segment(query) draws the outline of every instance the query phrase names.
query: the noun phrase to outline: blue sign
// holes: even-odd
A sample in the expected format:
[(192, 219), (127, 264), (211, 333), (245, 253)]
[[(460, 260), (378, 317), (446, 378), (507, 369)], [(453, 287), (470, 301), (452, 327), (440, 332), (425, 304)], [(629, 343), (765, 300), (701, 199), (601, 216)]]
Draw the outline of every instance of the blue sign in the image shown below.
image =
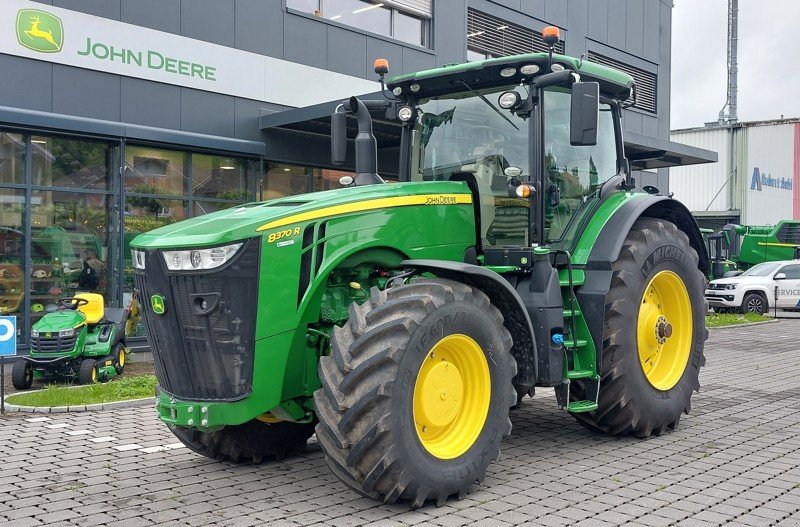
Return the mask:
[(10, 316), (0, 316), (0, 356), (12, 356), (16, 355), (16, 317)]

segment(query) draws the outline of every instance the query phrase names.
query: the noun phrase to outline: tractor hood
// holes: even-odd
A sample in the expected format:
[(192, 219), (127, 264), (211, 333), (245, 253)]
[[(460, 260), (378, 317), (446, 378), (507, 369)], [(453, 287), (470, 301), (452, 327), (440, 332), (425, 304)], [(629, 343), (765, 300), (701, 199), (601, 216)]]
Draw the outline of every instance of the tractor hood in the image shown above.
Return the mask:
[(137, 236), (131, 243), (131, 247), (141, 249), (214, 246), (233, 242), (258, 235), (263, 232), (310, 220), (397, 206), (436, 204), (450, 199), (454, 203), (471, 203), (471, 197), (467, 184), (455, 182), (411, 182), (409, 183), (365, 185), (328, 191), (297, 195), (264, 202), (251, 203), (197, 217), (159, 228)]
[(62, 310), (49, 313), (40, 319), (37, 323), (33, 325), (32, 329), (42, 332), (51, 332), (55, 334), (64, 329), (76, 328), (84, 324), (86, 320), (85, 316), (80, 311), (74, 310)]

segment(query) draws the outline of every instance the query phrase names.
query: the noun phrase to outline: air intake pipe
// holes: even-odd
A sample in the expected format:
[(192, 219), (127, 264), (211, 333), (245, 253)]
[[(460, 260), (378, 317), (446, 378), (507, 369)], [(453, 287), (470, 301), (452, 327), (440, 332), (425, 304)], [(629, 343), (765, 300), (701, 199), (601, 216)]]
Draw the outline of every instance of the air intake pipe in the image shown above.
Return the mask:
[(346, 154), (346, 125), (347, 113), (355, 115), (358, 125), (358, 133), (355, 139), (355, 185), (381, 184), (386, 182), (377, 173), (377, 143), (372, 131), (372, 120), (367, 107), (361, 100), (354, 96), (340, 104), (331, 117), (331, 147), (332, 163), (339, 166), (345, 162)]

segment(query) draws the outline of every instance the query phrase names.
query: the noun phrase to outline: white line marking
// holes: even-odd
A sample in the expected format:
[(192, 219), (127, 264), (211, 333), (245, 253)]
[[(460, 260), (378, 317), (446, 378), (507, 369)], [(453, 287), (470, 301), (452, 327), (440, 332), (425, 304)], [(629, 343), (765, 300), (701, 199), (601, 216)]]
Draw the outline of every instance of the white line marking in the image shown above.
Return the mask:
[(185, 444), (178, 442), (180, 443), (175, 443), (166, 445), (164, 449), (170, 450), (183, 448), (187, 448)]
[(121, 451), (127, 451), (137, 449), (142, 449), (141, 445), (135, 444), (125, 444), (127, 445), (122, 445), (114, 446), (113, 448), (118, 450)]
[(50, 421), (51, 419), (47, 417), (37, 417), (33, 418), (29, 418), (24, 420), (28, 422), (31, 423), (36, 423)]
[(89, 438), (89, 440), (95, 443), (99, 443), (115, 441), (118, 438), (116, 438), (112, 436), (104, 436), (100, 437), (94, 438)]
[(91, 434), (94, 432), (93, 431), (85, 429), (80, 429), (82, 430), (78, 430), (66, 431), (66, 434), (73, 436), (84, 435)]
[(71, 425), (64, 423), (55, 423), (57, 424), (47, 425), (44, 427), (50, 429), (56, 429), (67, 428)]
[(140, 452), (151, 454), (149, 453), (155, 453), (160, 452), (166, 450), (166, 447), (162, 446), (157, 446), (153, 447), (142, 448), (141, 447)]

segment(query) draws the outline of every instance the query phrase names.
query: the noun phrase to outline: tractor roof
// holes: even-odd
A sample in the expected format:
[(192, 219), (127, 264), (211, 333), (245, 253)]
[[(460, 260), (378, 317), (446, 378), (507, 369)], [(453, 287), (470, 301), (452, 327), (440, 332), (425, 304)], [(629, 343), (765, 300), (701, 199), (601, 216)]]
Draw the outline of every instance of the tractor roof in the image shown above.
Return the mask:
[[(523, 77), (519, 72), (520, 67), (527, 64), (537, 64), (543, 73), (547, 65), (548, 53), (530, 53), (446, 66), (388, 78), (387, 84), (390, 89), (400, 86), (406, 94), (411, 84), (419, 84), (420, 88), (416, 95), (417, 98), (432, 96), (464, 89), (458, 81), (464, 81), (474, 89), (480, 89), (519, 83)], [(601, 92), (618, 100), (629, 99), (634, 81), (631, 76), (618, 70), (584, 60), (562, 55), (553, 54), (553, 63), (561, 65), (580, 74), (583, 79), (599, 82)], [(500, 71), (511, 66), (517, 70), (513, 75), (506, 77), (500, 76)]]

